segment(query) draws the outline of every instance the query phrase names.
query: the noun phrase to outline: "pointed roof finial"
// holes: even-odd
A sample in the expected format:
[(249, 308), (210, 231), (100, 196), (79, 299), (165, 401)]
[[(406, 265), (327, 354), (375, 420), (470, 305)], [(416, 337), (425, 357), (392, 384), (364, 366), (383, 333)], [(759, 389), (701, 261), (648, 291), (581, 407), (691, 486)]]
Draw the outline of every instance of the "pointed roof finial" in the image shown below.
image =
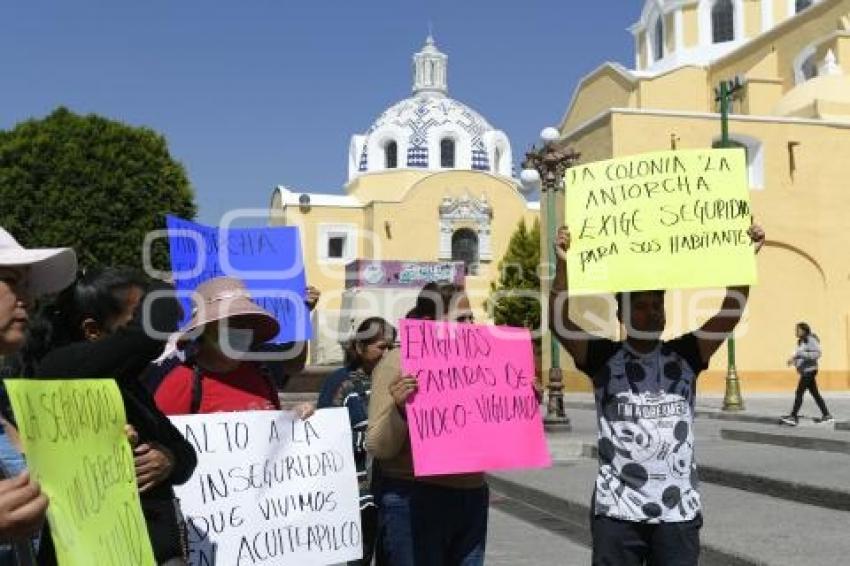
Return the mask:
[(833, 50), (829, 49), (819, 69), (819, 74), (824, 75), (842, 75), (842, 68), (837, 64), (837, 59)]

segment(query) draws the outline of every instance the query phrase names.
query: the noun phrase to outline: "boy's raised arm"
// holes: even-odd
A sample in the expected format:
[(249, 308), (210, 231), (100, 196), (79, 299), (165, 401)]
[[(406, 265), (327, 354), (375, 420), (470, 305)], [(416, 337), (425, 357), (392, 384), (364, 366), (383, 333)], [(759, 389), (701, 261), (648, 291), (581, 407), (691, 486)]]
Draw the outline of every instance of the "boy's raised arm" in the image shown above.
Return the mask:
[(571, 240), (569, 229), (563, 225), (558, 231), (554, 247), (556, 256), (555, 275), (550, 292), (549, 301), (549, 327), (557, 339), (569, 353), (577, 367), (584, 367), (586, 360), (589, 340), (593, 339), (592, 335), (586, 332), (570, 319), (569, 310), (568, 283), (566, 256)]
[[(699, 349), (702, 360), (707, 363), (711, 357), (728, 337), (740, 321), (747, 304), (750, 286), (727, 287), (727, 293), (720, 310), (715, 316), (710, 319), (698, 330), (697, 335)], [(759, 226), (754, 224), (750, 228), (748, 233), (753, 243), (755, 253), (758, 253), (765, 243), (765, 231)]]

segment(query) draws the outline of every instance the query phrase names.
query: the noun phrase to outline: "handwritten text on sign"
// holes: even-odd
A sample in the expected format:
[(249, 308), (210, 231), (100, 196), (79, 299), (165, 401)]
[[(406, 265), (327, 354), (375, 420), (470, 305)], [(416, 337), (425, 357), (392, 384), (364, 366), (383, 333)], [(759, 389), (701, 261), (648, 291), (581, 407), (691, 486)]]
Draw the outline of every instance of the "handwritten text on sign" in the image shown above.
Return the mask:
[(501, 469), (543, 467), (550, 465), (537, 398), (533, 389), (534, 369), (530, 336), (525, 329), (402, 319), (400, 328), (402, 365), (405, 371), (418, 379), (418, 390), (412, 402), (406, 406), (416, 476), (449, 474)]
[(298, 229), (293, 227), (253, 228), (231, 228), (225, 231), (168, 215), (167, 219), (171, 262), (176, 288), (184, 294), (180, 299), (184, 312), (184, 324), (191, 316), (191, 293), (204, 281), (221, 276), (235, 277), (243, 281), (257, 304), (275, 316), (282, 327), (274, 342), (279, 343), (307, 340), (311, 335), (311, 324), (308, 310), (304, 302), (306, 284)]
[(307, 421), (301, 421), (288, 412), (260, 411), (171, 417), (172, 421), (196, 449), (200, 460), (193, 476), (185, 485), (176, 488), (187, 523), (191, 566), (318, 565), (341, 563), (360, 558), (362, 541), (359, 510), (359, 497), (352, 451), (352, 440), (347, 409), (337, 408), (320, 410)]
[(577, 166), (567, 171), (566, 179), (566, 216), (572, 237), (568, 263), (571, 294), (587, 294), (623, 291), (748, 285), (756, 282), (755, 258), (747, 231), (752, 223), (745, 152), (740, 149), (674, 151), (645, 154)]
[(17, 420), (29, 467), (49, 499), (48, 517), (59, 564), (63, 566), (87, 566), (94, 564), (109, 566), (153, 566), (155, 562), (139, 500), (133, 455), (125, 432), (125, 414), (122, 398), (114, 380), (5, 380)]

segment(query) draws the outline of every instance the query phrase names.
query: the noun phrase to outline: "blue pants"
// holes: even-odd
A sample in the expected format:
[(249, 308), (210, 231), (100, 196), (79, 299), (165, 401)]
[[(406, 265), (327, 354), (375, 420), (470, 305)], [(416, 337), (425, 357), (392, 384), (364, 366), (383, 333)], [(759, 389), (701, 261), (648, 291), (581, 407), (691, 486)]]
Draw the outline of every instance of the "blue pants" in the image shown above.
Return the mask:
[(395, 566), (483, 566), (486, 542), (489, 499), (489, 491), (486, 485), (479, 488), (461, 489), (438, 486), (422, 482), (404, 481), (382, 478), (379, 505), (379, 543), (380, 563)]
[[(12, 478), (17, 476), (26, 469), (26, 464), (22, 455), (12, 444), (2, 425), (0, 425), (0, 477), (5, 478)], [(0, 543), (0, 566), (17, 566), (18, 560), (16, 551), (12, 544), (8, 543)], [(19, 544), (21, 551), (28, 551), (25, 540)], [(38, 538), (37, 536), (32, 539), (35, 546), (37, 544)]]

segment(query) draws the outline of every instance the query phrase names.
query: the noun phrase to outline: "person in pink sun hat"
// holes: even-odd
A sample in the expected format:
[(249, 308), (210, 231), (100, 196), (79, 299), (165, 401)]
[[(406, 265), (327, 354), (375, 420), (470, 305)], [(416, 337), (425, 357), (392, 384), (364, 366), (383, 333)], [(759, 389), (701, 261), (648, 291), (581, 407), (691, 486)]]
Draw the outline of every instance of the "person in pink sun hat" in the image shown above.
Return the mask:
[[(248, 353), (272, 339), (279, 333), (280, 327), (274, 316), (253, 302), (250, 294), (242, 281), (231, 277), (217, 277), (201, 284), (194, 294), (192, 317), (180, 332), (177, 342), (188, 352), (186, 361), (170, 370), (156, 390), (155, 397), (157, 404), (164, 413), (172, 415), (259, 410), (275, 410), (281, 408), (276, 386), (266, 366), (248, 359)], [(306, 403), (294, 408), (302, 418), (307, 418), (315, 410), (311, 404)], [(294, 366), (303, 365), (302, 356), (295, 356), (288, 362)]]

